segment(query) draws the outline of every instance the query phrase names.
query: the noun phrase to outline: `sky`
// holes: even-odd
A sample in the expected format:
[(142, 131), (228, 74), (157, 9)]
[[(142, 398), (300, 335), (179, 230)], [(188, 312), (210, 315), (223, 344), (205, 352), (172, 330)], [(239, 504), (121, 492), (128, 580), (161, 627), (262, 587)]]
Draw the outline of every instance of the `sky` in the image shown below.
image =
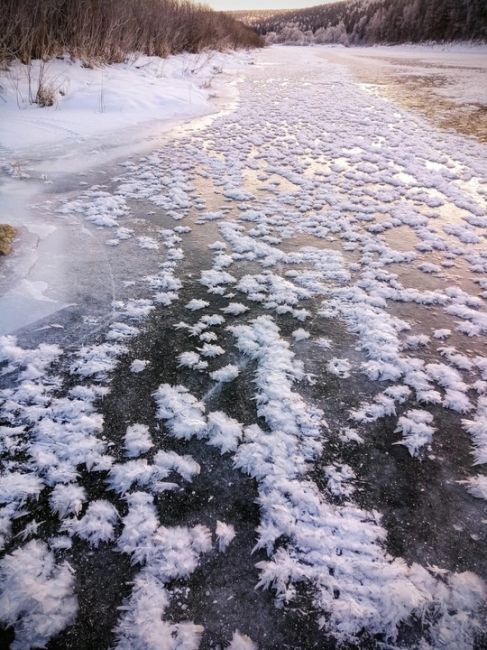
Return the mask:
[(290, 8), (292, 9), (315, 5), (324, 3), (327, 0), (206, 0), (205, 3), (217, 10), (230, 10), (253, 9), (283, 9)]

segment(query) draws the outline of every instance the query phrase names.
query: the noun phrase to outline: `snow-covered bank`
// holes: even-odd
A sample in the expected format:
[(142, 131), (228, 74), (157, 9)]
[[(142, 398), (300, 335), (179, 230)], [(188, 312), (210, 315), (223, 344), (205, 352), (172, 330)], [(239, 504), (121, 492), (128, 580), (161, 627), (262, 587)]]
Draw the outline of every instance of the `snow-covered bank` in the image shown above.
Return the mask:
[[(236, 51), (225, 53), (209, 52), (173, 56), (163, 59), (157, 57), (135, 56), (130, 62), (95, 68), (83, 67), (79, 61), (53, 60), (44, 65), (36, 60), (31, 69), (17, 62), (0, 74), (0, 213), (18, 232), (13, 254), (0, 265), (0, 334), (9, 333), (71, 305), (83, 303), (82, 295), (95, 295), (108, 311), (116, 293), (112, 281), (104, 288), (101, 278), (112, 277), (113, 271), (104, 247), (96, 243), (97, 231), (89, 231), (74, 209), (69, 217), (61, 218), (45, 208), (47, 195), (65, 188), (67, 175), (74, 172), (80, 175), (66, 182), (83, 187), (89, 184), (88, 170), (132, 153), (150, 150), (183, 125), (195, 123), (197, 118), (211, 115), (232, 105), (238, 95), (238, 83), (242, 72), (253, 59), (252, 52)], [(54, 88), (55, 104), (48, 108), (32, 103), (41, 77), (43, 84)], [(100, 196), (92, 207), (96, 214), (104, 211), (104, 197)], [(79, 281), (80, 268), (90, 269)], [(41, 209), (32, 209), (32, 204), (40, 202)]]
[[(61, 143), (67, 147), (78, 144), (87, 138), (151, 121), (193, 117), (213, 111), (212, 97), (215, 80), (227, 66), (237, 67), (249, 59), (249, 54), (245, 52), (218, 53), (205, 52), (200, 54), (182, 54), (163, 59), (158, 57), (136, 56), (126, 63), (93, 68), (84, 67), (80, 61), (72, 61), (67, 57), (46, 62), (34, 61), (31, 67), (16, 62), (0, 74), (0, 160), (24, 152), (32, 155), (32, 148)], [(42, 107), (35, 103), (39, 85), (52, 93), (53, 105)]]

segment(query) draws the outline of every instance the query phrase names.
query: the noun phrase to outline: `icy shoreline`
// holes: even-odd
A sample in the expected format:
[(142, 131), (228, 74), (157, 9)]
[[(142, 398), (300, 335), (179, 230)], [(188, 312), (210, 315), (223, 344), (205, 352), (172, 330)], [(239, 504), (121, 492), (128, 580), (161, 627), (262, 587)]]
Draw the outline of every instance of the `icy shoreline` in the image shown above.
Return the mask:
[[(55, 60), (48, 63), (46, 75), (51, 79), (64, 80), (65, 95), (58, 95), (55, 106), (41, 108), (29, 102), (28, 76), (26, 67), (18, 63), (12, 65), (11, 70), (0, 74), (0, 117), (0, 208), (5, 220), (19, 230), (12, 254), (0, 263), (0, 334), (7, 334), (76, 302), (77, 297), (66, 284), (76, 285), (77, 279), (71, 270), (90, 260), (98, 266), (100, 274), (111, 273), (101, 246), (99, 262), (90, 251), (98, 232), (87, 230), (83, 220), (72, 214), (69, 219), (58, 218), (44, 208), (52, 195), (75, 183), (81, 188), (88, 185), (93, 177), (104, 181), (105, 168), (115, 160), (153, 149), (188, 128), (202, 128), (200, 122), (232, 106), (238, 96), (238, 84), (241, 72), (252, 61), (253, 53), (243, 51), (227, 53), (208, 52), (197, 55), (185, 54), (162, 59), (155, 57), (136, 57), (128, 64), (115, 64), (96, 69), (84, 68), (79, 61)], [(33, 88), (41, 65), (37, 60), (33, 65)], [(98, 103), (103, 90), (103, 112)]]
[[(36, 148), (40, 149), (54, 145), (75, 146), (94, 136), (106, 135), (149, 122), (194, 118), (214, 111), (214, 85), (221, 93), (223, 84), (217, 81), (227, 67), (237, 68), (249, 60), (251, 55), (246, 52), (219, 53), (215, 52), (204, 52), (200, 54), (183, 54), (162, 58), (134, 55), (128, 63), (107, 65), (99, 68), (85, 67), (81, 61), (67, 57), (46, 62), (34, 61), (31, 68), (16, 61), (0, 74), (0, 160), (7, 164), (9, 156), (31, 156)], [(52, 89), (54, 105), (40, 108), (35, 102), (36, 93), (40, 83)]]

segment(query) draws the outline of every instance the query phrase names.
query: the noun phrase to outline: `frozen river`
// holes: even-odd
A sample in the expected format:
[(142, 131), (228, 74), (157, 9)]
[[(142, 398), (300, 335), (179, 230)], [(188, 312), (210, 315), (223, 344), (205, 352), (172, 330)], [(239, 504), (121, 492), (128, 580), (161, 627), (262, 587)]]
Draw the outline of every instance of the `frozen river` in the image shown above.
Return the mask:
[[(0, 449), (4, 462), (0, 485), (0, 533), (6, 554), (1, 561), (3, 640), (14, 648), (157, 650), (364, 648), (478, 649), (486, 647), (487, 513), (487, 161), (481, 110), (469, 131), (463, 119), (443, 124), (443, 109), (425, 111), (407, 101), (420, 81), (409, 69), (409, 89), (398, 90), (402, 67), (450, 69), (452, 84), (465, 89), (464, 75), (485, 75), (482, 61), (452, 67), (444, 54), (375, 53), (375, 68), (359, 50), (275, 47), (259, 52), (240, 74), (238, 102), (222, 104), (222, 111), (143, 145), (144, 151), (106, 159), (101, 167), (55, 174), (53, 185), (4, 184), (9, 207), (23, 206), (16, 219), (25, 226), (17, 254), (0, 268), (0, 358), (3, 362)], [(444, 82), (442, 101), (458, 107), (483, 104), (485, 98), (460, 97)]]

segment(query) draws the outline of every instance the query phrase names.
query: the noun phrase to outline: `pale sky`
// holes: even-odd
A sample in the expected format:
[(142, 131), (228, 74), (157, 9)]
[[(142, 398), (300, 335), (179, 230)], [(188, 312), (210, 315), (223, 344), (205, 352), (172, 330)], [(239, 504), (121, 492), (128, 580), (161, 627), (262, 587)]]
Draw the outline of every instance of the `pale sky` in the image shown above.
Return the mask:
[(325, 3), (328, 0), (207, 0), (203, 0), (204, 3), (209, 5), (216, 10), (228, 10), (257, 9), (291, 9), (317, 5)]

